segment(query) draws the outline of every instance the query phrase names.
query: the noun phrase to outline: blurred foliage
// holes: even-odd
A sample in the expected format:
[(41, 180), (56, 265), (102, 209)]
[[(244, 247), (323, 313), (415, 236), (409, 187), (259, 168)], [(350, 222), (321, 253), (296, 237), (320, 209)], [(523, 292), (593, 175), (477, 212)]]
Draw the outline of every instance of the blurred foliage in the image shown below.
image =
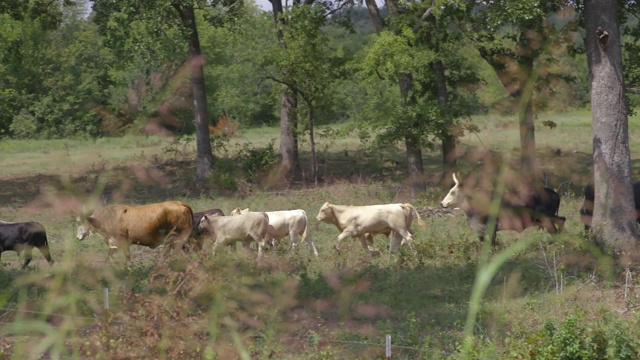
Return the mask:
[[(357, 127), (369, 127), (385, 141), (397, 138), (405, 120), (420, 119), (416, 132), (433, 135), (444, 117), (463, 118), (467, 115), (488, 112), (513, 113), (514, 108), (496, 74), (477, 53), (480, 46), (497, 53), (510, 54), (525, 32), (519, 26), (546, 36), (554, 36), (563, 41), (563, 46), (552, 46), (545, 58), (544, 74), (537, 89), (536, 104), (538, 111), (563, 111), (588, 105), (588, 73), (579, 29), (572, 22), (568, 8), (559, 8), (557, 0), (539, 3), (504, 1), (492, 7), (444, 6), (434, 12), (434, 21), (425, 22), (415, 35), (409, 34), (428, 4), (412, 3), (401, 16), (391, 21), (384, 7), (381, 12), (391, 32), (375, 35), (365, 7), (342, 6), (328, 2), (296, 11), (333, 11), (323, 24), (301, 19), (289, 32), (291, 45), (284, 51), (278, 48), (272, 13), (259, 10), (253, 3), (189, 1), (196, 7), (202, 50), (206, 58), (205, 73), (212, 125), (223, 115), (244, 127), (277, 125), (279, 117), (280, 87), (268, 80), (268, 76), (286, 79), (273, 70), (294, 64), (287, 76), (297, 78), (297, 86), (323, 92), (315, 101), (315, 116), (319, 125), (355, 119), (366, 120)], [(150, 132), (149, 123), (159, 124), (172, 134), (189, 134), (194, 132), (188, 68), (184, 68), (187, 46), (170, 2), (143, 2), (133, 8), (118, 7), (119, 1), (57, 1), (2, 1), (0, 14), (0, 136), (19, 138), (62, 138), (80, 136), (120, 135), (129, 132)], [(636, 6), (620, 8), (625, 20), (623, 53), (631, 104), (636, 103), (638, 19)], [(428, 63), (434, 60), (444, 61), (448, 76), (452, 113), (437, 110)], [(404, 71), (411, 71), (416, 79), (416, 106), (405, 110), (398, 105), (398, 89), (390, 82)], [(310, 39), (322, 39), (324, 46)], [(151, 5), (154, 11), (142, 11)], [(92, 4), (95, 12), (87, 12)]]

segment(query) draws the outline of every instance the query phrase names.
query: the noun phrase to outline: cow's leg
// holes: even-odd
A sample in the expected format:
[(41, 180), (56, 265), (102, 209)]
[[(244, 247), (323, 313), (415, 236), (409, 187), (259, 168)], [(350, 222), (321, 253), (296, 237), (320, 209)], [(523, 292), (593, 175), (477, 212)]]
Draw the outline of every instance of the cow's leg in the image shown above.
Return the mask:
[(131, 261), (130, 249), (130, 245), (129, 243), (125, 241), (120, 244), (121, 249), (126, 259), (127, 263), (130, 263)]
[(289, 233), (289, 235), (291, 243), (291, 253), (289, 254), (293, 255), (295, 252), (300, 242), (299, 237), (296, 231), (291, 230)]
[(557, 233), (557, 230), (553, 222), (550, 218), (546, 216), (542, 216), (538, 221), (538, 226), (544, 228), (548, 233), (553, 234)]
[(369, 237), (365, 235), (359, 237), (361, 244), (366, 251), (368, 251), (371, 256), (372, 256), (376, 255), (380, 253), (379, 250), (374, 249), (372, 245), (371, 238), (372, 240), (373, 236)]
[(45, 258), (48, 261), (49, 265), (53, 265), (54, 262), (51, 257), (50, 253), (49, 246), (45, 244), (45, 245), (42, 246), (38, 248), (39, 250)]
[(411, 247), (411, 242), (407, 242), (405, 238), (402, 235), (395, 231), (391, 231), (390, 236), (389, 234), (390, 242), (390, 252), (394, 252), (402, 245), (406, 243), (408, 243)]
[[(343, 232), (338, 235), (337, 242), (336, 247), (335, 245), (336, 250), (340, 250), (340, 245), (342, 241), (343, 240), (348, 237), (351, 237), (355, 235), (355, 233), (348, 229), (344, 229)], [(368, 248), (366, 245), (366, 240), (364, 240), (361, 236), (361, 242), (363, 243), (363, 247)]]
[(191, 235), (191, 228), (186, 228), (181, 230), (180, 230), (177, 236), (176, 240), (176, 244), (174, 248), (175, 249), (184, 249), (185, 245), (189, 244), (189, 242)]
[(25, 258), (24, 262), (22, 266), (22, 269), (25, 269), (31, 261), (32, 259), (32, 252), (33, 246), (27, 244), (24, 248), (24, 254)]
[(391, 259), (391, 254), (396, 251), (403, 241), (403, 237), (398, 233), (394, 231), (391, 231), (389, 235), (390, 243), (388, 258), (389, 262)]
[(564, 227), (566, 219), (565, 217), (558, 216), (554, 216), (552, 221), (554, 222), (554, 225), (557, 225), (558, 232), (563, 232)]
[(306, 241), (309, 245), (314, 256), (318, 257), (318, 252), (316, 247), (312, 238), (309, 234), (307, 234), (306, 239)]
[(250, 234), (250, 237), (257, 243), (258, 247), (258, 258), (261, 258), (265, 245), (268, 243), (270, 236), (266, 233), (263, 238), (258, 234)]
[(401, 245), (408, 244), (411, 249), (412, 247), (412, 242), (413, 238), (411, 232), (405, 229), (393, 229), (395, 230), (391, 232), (390, 237), (392, 237), (391, 234), (396, 233), (396, 238), (398, 234), (402, 239)]
[[(220, 242), (216, 240), (213, 245), (212, 248), (212, 256), (215, 256), (217, 248), (219, 247), (220, 243)], [(235, 251), (236, 247), (236, 243), (233, 243), (234, 249)]]
[(118, 250), (117, 246), (116, 248), (114, 248), (110, 247), (108, 250), (108, 258), (109, 262), (113, 263), (114, 259), (113, 260), (113, 256)]
[(498, 231), (494, 230), (491, 235), (491, 243), (492, 247), (498, 246), (497, 245), (497, 239), (496, 241), (497, 236), (497, 232)]

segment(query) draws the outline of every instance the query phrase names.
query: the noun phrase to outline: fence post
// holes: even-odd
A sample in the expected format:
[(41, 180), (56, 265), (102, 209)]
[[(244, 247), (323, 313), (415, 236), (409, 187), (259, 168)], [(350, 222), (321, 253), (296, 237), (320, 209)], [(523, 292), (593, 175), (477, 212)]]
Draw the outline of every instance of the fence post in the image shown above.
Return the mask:
[(104, 289), (104, 315), (106, 330), (106, 348), (108, 352), (110, 349), (110, 329), (109, 325), (110, 325), (111, 314), (109, 308), (109, 290), (106, 286)]
[(391, 360), (391, 336), (392, 335), (388, 334), (386, 336), (386, 360)]

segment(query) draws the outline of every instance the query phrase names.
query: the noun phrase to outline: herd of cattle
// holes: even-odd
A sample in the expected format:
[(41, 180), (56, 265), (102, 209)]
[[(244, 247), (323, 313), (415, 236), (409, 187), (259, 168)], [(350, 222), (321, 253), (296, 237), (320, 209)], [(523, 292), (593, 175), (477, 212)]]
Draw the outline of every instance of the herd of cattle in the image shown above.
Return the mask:
[[(78, 218), (77, 239), (82, 240), (93, 233), (99, 234), (107, 244), (109, 258), (119, 249), (130, 262), (130, 246), (134, 244), (154, 248), (164, 244), (166, 254), (172, 250), (181, 249), (186, 252), (203, 250), (206, 240), (211, 241), (213, 255), (219, 246), (234, 245), (239, 241), (247, 247), (254, 241), (257, 245), (259, 258), (265, 248), (288, 236), (291, 242), (291, 252), (295, 251), (301, 240), (307, 242), (316, 257), (318, 252), (309, 231), (308, 219), (305, 211), (300, 209), (279, 211), (259, 212), (236, 208), (227, 217), (221, 209), (213, 209), (194, 213), (189, 205), (180, 201), (167, 201), (159, 203), (138, 206), (114, 205), (102, 207), (83, 219)], [(496, 232), (500, 230), (515, 230), (520, 232), (529, 227), (538, 226), (552, 234), (562, 231), (566, 218), (558, 215), (560, 197), (554, 190), (545, 187), (536, 191), (532, 190), (515, 200), (505, 194), (499, 203), (497, 221), (492, 233), (487, 235), (491, 206), (490, 202), (480, 202), (477, 189), (466, 186), (453, 174), (454, 185), (441, 203), (442, 208), (459, 208), (464, 212), (468, 224), (478, 235), (481, 241), (488, 235), (495, 246)], [(336, 205), (326, 202), (321, 207), (316, 217), (318, 221), (334, 225), (340, 231), (335, 248), (339, 249), (340, 242), (347, 237), (359, 239), (364, 249), (373, 255), (379, 251), (372, 247), (375, 235), (386, 235), (390, 240), (389, 255), (404, 244), (411, 246), (414, 234), (410, 228), (415, 218), (422, 227), (424, 223), (418, 211), (409, 203), (357, 206)], [(22, 268), (31, 263), (33, 247), (39, 249), (49, 263), (53, 264), (49, 249), (45, 227), (37, 222), (0, 222), (0, 254), (5, 251), (26, 252)], [(594, 191), (592, 184), (584, 188), (584, 201), (580, 213), (585, 229), (589, 229), (593, 209)], [(640, 215), (640, 183), (635, 183), (634, 188), (637, 215)], [(485, 199), (491, 199), (493, 194), (485, 194)]]

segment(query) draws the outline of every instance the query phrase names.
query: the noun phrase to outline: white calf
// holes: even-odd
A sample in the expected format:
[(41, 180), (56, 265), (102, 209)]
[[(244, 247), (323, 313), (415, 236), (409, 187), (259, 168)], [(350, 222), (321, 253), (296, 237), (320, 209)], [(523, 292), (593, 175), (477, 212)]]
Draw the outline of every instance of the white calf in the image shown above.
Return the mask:
[(199, 230), (207, 234), (214, 242), (212, 252), (215, 256), (216, 248), (220, 246), (235, 244), (238, 240), (244, 242), (254, 240), (258, 245), (258, 256), (260, 257), (268, 239), (268, 229), (269, 219), (267, 213), (260, 213), (250, 212), (252, 213), (243, 214), (236, 216), (211, 216), (207, 215), (203, 216), (198, 226)]

